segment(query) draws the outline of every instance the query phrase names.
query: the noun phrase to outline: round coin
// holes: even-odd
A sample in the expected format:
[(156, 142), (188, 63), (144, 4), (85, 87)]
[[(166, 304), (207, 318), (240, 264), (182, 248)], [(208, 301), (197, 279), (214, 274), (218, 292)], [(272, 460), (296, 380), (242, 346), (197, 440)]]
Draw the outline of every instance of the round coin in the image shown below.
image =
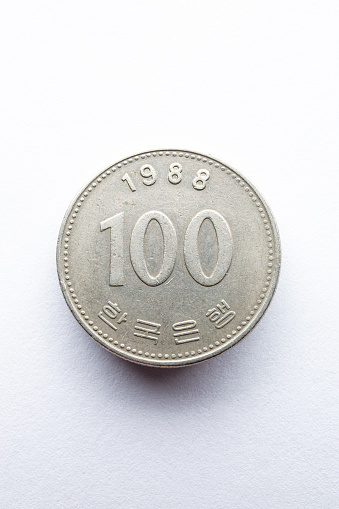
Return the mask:
[(102, 172), (81, 191), (69, 207), (62, 224), (57, 244), (57, 263), (60, 285), (67, 304), (80, 324), (100, 345), (126, 359), (143, 364), (163, 367), (182, 366), (205, 360), (223, 352), (239, 342), (260, 320), (272, 299), (278, 280), (281, 254), (279, 237), (275, 221), (267, 204), (255, 188), (238, 172), (216, 159), (195, 152), (170, 149), (141, 153), (120, 161)]

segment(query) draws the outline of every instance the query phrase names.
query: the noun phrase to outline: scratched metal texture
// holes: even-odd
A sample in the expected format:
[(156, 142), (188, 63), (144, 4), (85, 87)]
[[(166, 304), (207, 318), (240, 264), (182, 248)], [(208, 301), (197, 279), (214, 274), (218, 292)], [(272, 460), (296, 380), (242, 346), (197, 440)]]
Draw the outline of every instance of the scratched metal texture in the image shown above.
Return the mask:
[(138, 363), (166, 367), (182, 366), (202, 361), (221, 353), (233, 346), (248, 334), (263, 316), (273, 296), (279, 276), (281, 253), (279, 236), (274, 218), (265, 200), (251, 183), (236, 170), (216, 159), (195, 152), (171, 149), (151, 151), (131, 156), (100, 172), (73, 200), (63, 220), (57, 246), (57, 265), (60, 284), (67, 304), (82, 327), (101, 345), (119, 356)]

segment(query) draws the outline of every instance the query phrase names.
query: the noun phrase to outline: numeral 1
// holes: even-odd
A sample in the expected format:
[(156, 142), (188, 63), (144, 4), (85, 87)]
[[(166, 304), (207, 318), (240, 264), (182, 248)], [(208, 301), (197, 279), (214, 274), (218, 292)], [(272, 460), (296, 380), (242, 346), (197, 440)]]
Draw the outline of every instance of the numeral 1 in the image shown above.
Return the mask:
[(136, 188), (131, 178), (127, 172), (122, 178), (121, 180), (124, 181), (126, 181), (128, 185), (132, 191), (132, 192), (136, 191)]
[(100, 230), (103, 231), (110, 228), (110, 286), (124, 286), (124, 274), (123, 265), (124, 261), (123, 256), (123, 212), (118, 214), (105, 220), (100, 223)]

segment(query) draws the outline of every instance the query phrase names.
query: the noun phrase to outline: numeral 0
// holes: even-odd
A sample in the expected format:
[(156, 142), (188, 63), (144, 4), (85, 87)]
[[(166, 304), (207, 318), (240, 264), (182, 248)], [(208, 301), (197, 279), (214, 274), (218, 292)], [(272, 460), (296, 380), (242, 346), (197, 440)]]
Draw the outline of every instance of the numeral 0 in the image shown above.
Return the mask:
[[(137, 222), (132, 232), (130, 243), (130, 255), (132, 264), (135, 271), (139, 278), (145, 283), (151, 286), (158, 286), (167, 280), (171, 274), (175, 265), (177, 249), (177, 242), (176, 233), (173, 225), (169, 218), (164, 214), (157, 211), (149, 211), (142, 215)], [(153, 219), (157, 221), (162, 231), (164, 244), (163, 255), (163, 261), (162, 266), (158, 274), (154, 277), (149, 274), (146, 263), (144, 253), (144, 240), (146, 231), (149, 223)]]
[[(195, 281), (204, 286), (213, 286), (220, 282), (226, 274), (230, 266), (232, 258), (232, 237), (228, 224), (222, 215), (214, 210), (203, 210), (194, 216), (187, 228), (184, 240), (184, 257), (187, 270)], [(136, 223), (131, 234), (130, 247), (130, 256), (132, 265), (139, 278), (146, 284), (150, 286), (157, 286), (163, 283), (170, 277), (175, 265), (177, 253), (177, 236), (172, 222), (166, 215), (158, 211), (150, 211), (143, 214)], [(105, 220), (100, 223), (101, 232), (110, 228), (110, 286), (124, 286), (123, 225), (123, 212)], [(212, 274), (208, 276), (203, 272), (200, 262), (198, 246), (198, 236), (201, 225), (205, 219), (209, 219), (213, 224), (216, 232), (218, 245), (218, 255), (216, 264)], [(154, 277), (148, 271), (144, 253), (144, 241), (147, 228), (149, 224), (153, 219), (157, 221), (162, 231), (164, 245), (162, 266), (158, 274)]]

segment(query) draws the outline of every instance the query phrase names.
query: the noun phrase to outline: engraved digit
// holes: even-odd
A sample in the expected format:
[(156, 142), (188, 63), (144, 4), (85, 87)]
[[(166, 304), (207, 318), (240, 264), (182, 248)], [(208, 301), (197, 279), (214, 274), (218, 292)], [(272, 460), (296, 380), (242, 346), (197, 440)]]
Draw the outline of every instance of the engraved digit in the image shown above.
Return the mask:
[(206, 185), (206, 181), (208, 180), (210, 176), (210, 172), (206, 169), (202, 169), (197, 171), (197, 176), (193, 179), (192, 184), (194, 189), (198, 190), (202, 190), (205, 189)]
[[(137, 222), (132, 232), (130, 244), (130, 255), (133, 268), (140, 279), (146, 284), (150, 286), (158, 286), (167, 280), (171, 274), (175, 265), (177, 249), (177, 239), (175, 230), (173, 224), (167, 216), (161, 212), (157, 211), (149, 211), (142, 215)], [(163, 252), (163, 263), (159, 272), (155, 277), (151, 276), (148, 270), (144, 254), (144, 243), (146, 230), (151, 220), (157, 221), (162, 231), (164, 247)]]
[[(225, 276), (230, 266), (232, 259), (232, 236), (228, 224), (221, 214), (213, 210), (203, 210), (195, 215), (187, 228), (184, 241), (184, 257), (187, 270), (195, 281), (204, 286), (212, 286), (218, 284)], [(157, 286), (163, 283), (170, 277), (175, 265), (177, 250), (177, 238), (173, 224), (166, 215), (158, 211), (149, 211), (142, 215), (137, 222), (132, 232), (130, 244), (130, 255), (133, 268), (140, 279), (150, 286)], [(110, 275), (109, 282), (110, 286), (124, 286), (123, 245), (123, 212), (101, 222), (100, 226), (101, 232), (110, 228)], [(218, 255), (215, 267), (211, 275), (207, 276), (202, 269), (199, 256), (198, 241), (198, 234), (204, 219), (210, 219), (214, 226), (216, 232), (218, 245)], [(162, 232), (164, 245), (162, 266), (158, 274), (154, 277), (149, 273), (146, 263), (144, 252), (145, 233), (149, 224), (152, 219), (157, 220)], [(217, 324), (219, 329), (225, 325), (225, 321), (221, 320)], [(151, 178), (155, 176), (150, 174)]]
[(144, 164), (140, 169), (140, 173), (143, 178), (144, 176), (143, 183), (144, 185), (149, 186), (153, 185), (156, 181), (156, 172), (154, 168), (150, 165), (148, 164)]
[[(204, 286), (213, 286), (220, 282), (226, 274), (230, 266), (232, 259), (232, 236), (228, 224), (222, 215), (214, 210), (203, 210), (195, 215), (188, 227), (186, 231), (184, 243), (184, 254), (186, 266), (190, 274), (195, 281)], [(216, 264), (212, 274), (208, 277), (203, 271), (200, 263), (198, 245), (198, 236), (201, 225), (205, 219), (210, 219), (214, 226), (216, 232), (218, 244), (218, 255)]]
[(175, 162), (170, 165), (169, 173), (168, 178), (169, 182), (173, 184), (177, 184), (181, 182), (182, 180), (182, 165), (179, 163)]
[(105, 220), (100, 223), (100, 230), (103, 231), (110, 228), (110, 286), (123, 286), (124, 284), (123, 252), (123, 212), (120, 213)]
[(121, 180), (124, 181), (126, 181), (132, 192), (136, 191), (136, 188), (131, 178), (127, 172), (122, 178)]

